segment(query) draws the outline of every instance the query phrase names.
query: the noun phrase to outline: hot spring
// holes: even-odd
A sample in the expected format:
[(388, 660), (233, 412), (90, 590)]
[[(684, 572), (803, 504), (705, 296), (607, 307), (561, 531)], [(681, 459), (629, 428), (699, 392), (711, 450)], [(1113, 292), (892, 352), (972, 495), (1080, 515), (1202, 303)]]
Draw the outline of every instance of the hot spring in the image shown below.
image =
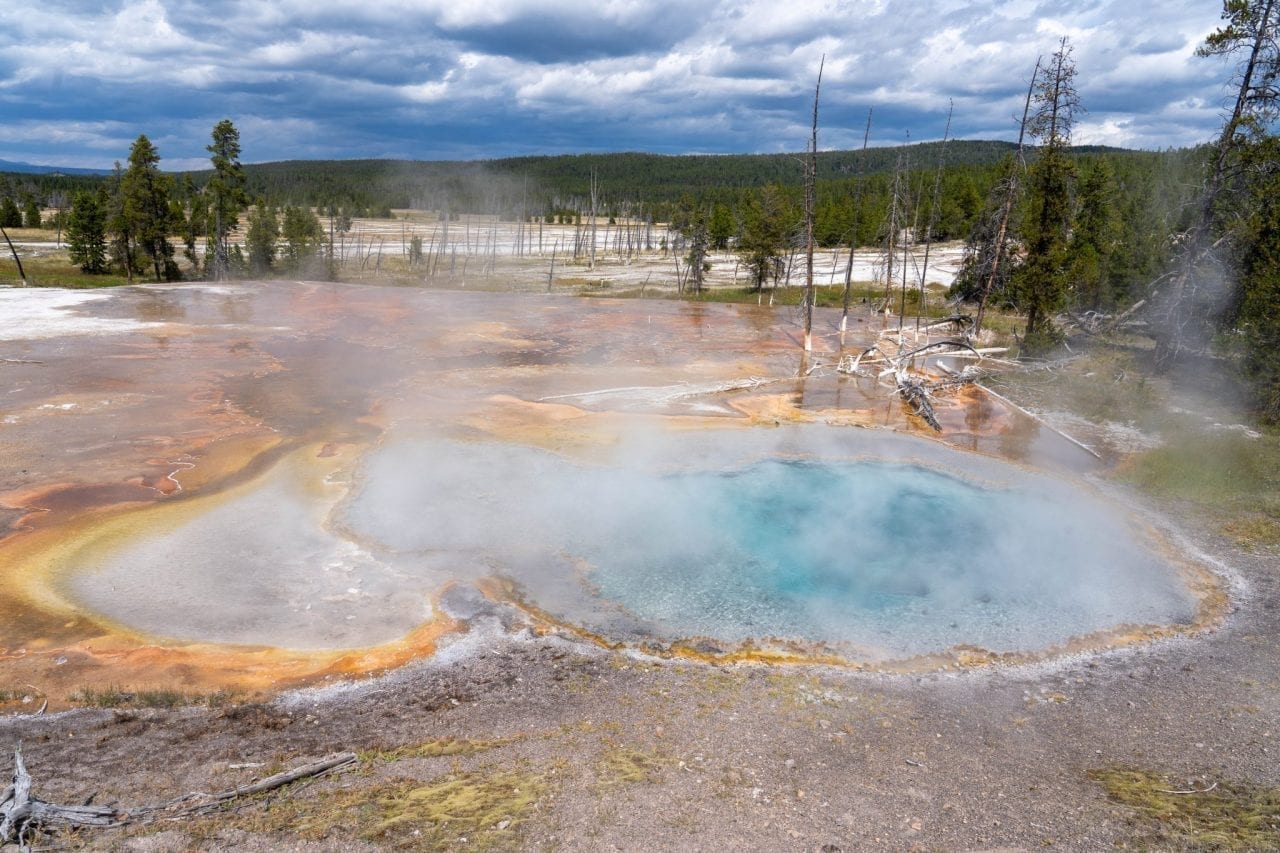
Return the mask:
[(513, 601), (542, 617), (613, 642), (695, 646), (721, 653), (780, 644), (859, 662), (901, 661), (971, 647), (994, 653), (1040, 653), (1077, 639), (1137, 626), (1190, 625), (1198, 603), (1149, 530), (1087, 486), (920, 440), (817, 425), (796, 425), (766, 430), (726, 429), (628, 438), (587, 459), (501, 441), (393, 433), (355, 464), (345, 495), (337, 488), (328, 503), (296, 499), (306, 491), (295, 465), (281, 463), (256, 484), (181, 523), (114, 549), (96, 571), (72, 574), (72, 595), (95, 610), (148, 632), (182, 639), (306, 648), (367, 646), (394, 641), (430, 616), (429, 598), (448, 583), (501, 578)]
[(479, 571), (504, 575), (536, 608), (608, 638), (672, 642), (702, 639), (730, 648), (747, 641), (791, 641), (834, 649), (843, 657), (862, 660), (903, 659), (970, 645), (994, 652), (1039, 651), (1121, 626), (1185, 624), (1195, 619), (1197, 603), (1148, 531), (1121, 509), (1082, 485), (913, 439), (810, 425), (763, 431), (728, 430), (615, 448), (613, 462), (591, 465), (519, 446), (430, 441), (396, 441), (376, 450), (367, 462), (362, 487), (343, 510), (343, 526), (390, 561), (409, 561), (412, 555), (458, 554)]
[[(0, 342), (14, 384), (4, 419), (0, 551), (6, 594), (0, 597), (0, 673), (14, 683), (48, 683), (69, 691), (89, 682), (267, 687), (380, 671), (432, 653), (443, 639), (481, 618), (475, 590), (507, 607), (505, 625), (528, 624), (658, 654), (839, 662), (885, 668), (930, 668), (949, 662), (1031, 658), (1196, 630), (1215, 621), (1224, 598), (1207, 570), (1181, 560), (1160, 533), (1080, 475), (1101, 466), (1077, 446), (973, 387), (937, 400), (942, 441), (924, 439), (903, 404), (873, 379), (799, 369), (793, 319), (765, 308), (645, 300), (563, 299), (278, 282), (227, 287), (125, 288), (95, 297), (91, 311), (122, 323), (92, 335), (80, 334), (81, 315), (64, 318), (74, 334)], [(866, 345), (884, 319), (867, 314), (846, 344), (827, 313), (814, 355), (829, 365)]]

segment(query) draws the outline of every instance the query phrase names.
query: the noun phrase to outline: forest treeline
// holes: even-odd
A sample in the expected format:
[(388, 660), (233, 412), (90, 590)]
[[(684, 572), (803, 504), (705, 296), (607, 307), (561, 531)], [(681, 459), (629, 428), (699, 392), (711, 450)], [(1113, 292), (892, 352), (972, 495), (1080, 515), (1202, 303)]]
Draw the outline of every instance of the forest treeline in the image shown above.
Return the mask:
[[(1026, 317), (1019, 347), (1023, 353), (1049, 353), (1064, 340), (1062, 318), (1103, 331), (1134, 319), (1155, 343), (1154, 364), (1166, 370), (1181, 356), (1227, 355), (1243, 368), (1263, 417), (1280, 423), (1280, 139), (1274, 131), (1280, 111), (1280, 45), (1277, 0), (1226, 0), (1222, 28), (1208, 37), (1200, 52), (1238, 60), (1230, 85), (1234, 105), (1216, 141), (1197, 148), (1149, 152), (1072, 147), (1071, 136), (1079, 101), (1069, 40), (1033, 70), (1017, 143), (948, 141), (880, 149), (816, 152), (816, 132), (808, 154), (667, 156), (633, 153), (517, 158), (474, 162), (304, 161), (241, 165), (239, 131), (226, 119), (213, 128), (208, 170), (175, 174), (161, 172), (159, 153), (144, 134), (133, 144), (126, 164), (107, 176), (13, 174), (0, 176), (0, 227), (43, 225), (65, 229), (73, 260), (88, 273), (112, 268), (160, 279), (289, 273), (335, 276), (335, 240), (356, 216), (390, 216), (394, 208), (434, 211), (444, 219), (465, 213), (491, 214), (509, 220), (575, 223), (606, 218), (665, 225), (698, 281), (708, 248), (734, 251), (759, 288), (778, 276), (782, 257), (805, 245), (882, 247), (888, 258), (900, 247), (945, 240), (965, 240), (965, 262), (950, 295), (975, 305), (977, 329), (988, 305), (1008, 306)], [(175, 242), (185, 248), (187, 272), (174, 261)]]

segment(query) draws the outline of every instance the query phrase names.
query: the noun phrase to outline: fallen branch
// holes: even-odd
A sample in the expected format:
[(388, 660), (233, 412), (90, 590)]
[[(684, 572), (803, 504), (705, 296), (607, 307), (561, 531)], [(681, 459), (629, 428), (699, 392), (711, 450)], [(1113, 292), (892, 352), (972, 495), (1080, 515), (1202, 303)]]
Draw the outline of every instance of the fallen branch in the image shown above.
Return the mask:
[(1207, 787), (1202, 789), (1179, 790), (1159, 789), (1155, 789), (1157, 792), (1174, 795), (1186, 795), (1203, 794), (1213, 790), (1219, 786), (1216, 781)]
[(670, 402), (691, 397), (724, 392), (754, 389), (765, 385), (791, 380), (795, 377), (769, 379), (750, 377), (745, 379), (706, 385), (693, 385), (683, 384), (672, 386), (630, 386), (542, 397), (537, 402), (546, 402), (571, 399), (588, 400), (596, 398), (623, 397), (644, 397), (661, 402)]
[(31, 838), (38, 833), (52, 834), (64, 829), (116, 828), (135, 823), (145, 823), (161, 819), (173, 820), (209, 813), (234, 800), (274, 790), (303, 779), (314, 778), (354, 766), (358, 757), (351, 752), (340, 753), (266, 778), (254, 783), (212, 794), (193, 792), (158, 805), (121, 810), (111, 806), (73, 806), (48, 803), (31, 796), (32, 779), (26, 768), (19, 748), (15, 750), (13, 780), (0, 797), (0, 844), (15, 843), (25, 850)]
[(977, 382), (978, 387), (982, 388), (985, 392), (1034, 420), (1088, 453), (1100, 461), (1103, 457), (1097, 451), (1052, 425), (1039, 416), (1020, 406), (1008, 398)]

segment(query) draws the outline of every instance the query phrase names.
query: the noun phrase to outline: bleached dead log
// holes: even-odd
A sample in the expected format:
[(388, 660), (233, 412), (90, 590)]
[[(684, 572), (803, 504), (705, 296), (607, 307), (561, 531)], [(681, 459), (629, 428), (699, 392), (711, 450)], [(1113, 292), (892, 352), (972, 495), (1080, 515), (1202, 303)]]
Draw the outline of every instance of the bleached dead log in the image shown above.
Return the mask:
[(211, 794), (190, 793), (164, 803), (124, 810), (112, 806), (64, 805), (45, 802), (32, 796), (32, 780), (19, 748), (15, 750), (12, 782), (0, 796), (0, 845), (16, 842), (21, 850), (27, 850), (32, 839), (38, 835), (51, 834), (70, 829), (107, 829), (162, 820), (176, 820), (212, 812), (234, 800), (271, 791), (304, 779), (311, 779), (354, 766), (358, 756), (349, 752), (339, 753), (266, 778), (254, 783)]
[(1052, 425), (1039, 416), (1020, 406), (1008, 398), (979, 383), (977, 387), (982, 388), (984, 392), (999, 400), (1049, 429), (1101, 461), (1102, 457), (1097, 451)]
[(673, 402), (683, 399), (717, 393), (753, 389), (778, 382), (789, 381), (795, 377), (768, 379), (758, 377), (748, 378), (721, 383), (694, 385), (684, 383), (668, 386), (630, 386), (550, 396), (539, 398), (537, 402), (550, 402), (564, 400), (576, 400), (587, 401), (620, 397), (641, 397), (659, 403)]
[(929, 389), (924, 380), (903, 370), (898, 370), (896, 376), (898, 393), (907, 403), (915, 414), (923, 419), (931, 428), (940, 433), (943, 429), (937, 418), (931, 402)]

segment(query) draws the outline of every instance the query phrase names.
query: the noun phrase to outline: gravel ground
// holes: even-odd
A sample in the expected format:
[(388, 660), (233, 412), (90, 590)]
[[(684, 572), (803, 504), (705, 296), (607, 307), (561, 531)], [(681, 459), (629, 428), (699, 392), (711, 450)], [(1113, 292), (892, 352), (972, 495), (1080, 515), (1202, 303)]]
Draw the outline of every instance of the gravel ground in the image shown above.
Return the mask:
[[(1090, 769), (1124, 765), (1156, 770), (1192, 786), (1220, 778), (1270, 786), (1280, 782), (1273, 744), (1280, 727), (1279, 655), (1274, 642), (1280, 598), (1274, 559), (1243, 553), (1202, 533), (1194, 545), (1227, 560), (1239, 580), (1236, 613), (1210, 634), (1031, 666), (909, 676), (848, 673), (828, 668), (706, 665), (642, 659), (535, 630), (505, 608), (456, 595), (449, 607), (471, 616), (471, 630), (435, 658), (369, 681), (286, 694), (268, 703), (168, 710), (84, 710), (0, 721), (1, 739), (21, 743), (40, 798), (55, 802), (155, 803), (188, 791), (226, 789), (335, 751), (364, 750), (360, 767), (208, 819), (62, 838), (65, 845), (128, 850), (341, 850), (406, 846), (598, 850), (1103, 849), (1143, 841), (1133, 815), (1086, 775)], [(347, 809), (311, 821), (266, 819), (285, 802), (320, 807), (342, 792), (370, 790), (389, 779), (495, 778), (515, 769), (537, 784), (533, 803), (478, 835), (370, 835), (369, 810)], [(450, 755), (396, 755), (395, 748), (470, 738), (474, 746)]]

